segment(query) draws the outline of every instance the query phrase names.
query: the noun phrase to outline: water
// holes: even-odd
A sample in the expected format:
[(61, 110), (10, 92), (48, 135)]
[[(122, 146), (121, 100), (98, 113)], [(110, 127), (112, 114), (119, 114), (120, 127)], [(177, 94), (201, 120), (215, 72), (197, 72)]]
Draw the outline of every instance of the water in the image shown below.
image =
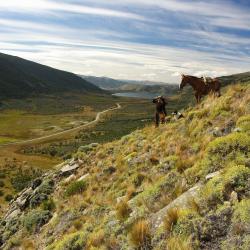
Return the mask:
[(135, 98), (148, 99), (152, 99), (160, 94), (155, 93), (143, 92), (121, 92), (119, 93), (112, 94), (115, 96), (124, 97)]

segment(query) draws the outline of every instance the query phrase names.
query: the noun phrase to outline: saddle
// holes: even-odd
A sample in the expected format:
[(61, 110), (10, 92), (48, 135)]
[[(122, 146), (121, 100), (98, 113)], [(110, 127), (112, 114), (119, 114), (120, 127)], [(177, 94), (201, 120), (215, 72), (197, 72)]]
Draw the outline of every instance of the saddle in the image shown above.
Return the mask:
[(213, 82), (213, 78), (204, 76), (202, 78), (206, 86), (207, 85), (208, 85)]

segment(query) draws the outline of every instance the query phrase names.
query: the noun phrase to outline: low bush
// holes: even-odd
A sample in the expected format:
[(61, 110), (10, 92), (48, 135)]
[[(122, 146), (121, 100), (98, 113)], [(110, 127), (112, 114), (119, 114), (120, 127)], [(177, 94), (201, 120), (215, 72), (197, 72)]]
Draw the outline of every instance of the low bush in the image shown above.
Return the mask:
[(42, 208), (43, 210), (47, 210), (51, 211), (55, 210), (56, 206), (55, 203), (51, 197), (50, 199), (46, 200), (42, 203)]
[(66, 236), (60, 241), (56, 243), (53, 244), (46, 249), (48, 250), (80, 250), (85, 249), (87, 237), (84, 233), (75, 232), (77, 233), (70, 234)]
[(65, 192), (66, 196), (71, 196), (76, 194), (80, 194), (86, 190), (87, 185), (86, 181), (82, 180), (83, 181), (75, 181), (69, 184), (67, 187)]
[(13, 196), (9, 194), (8, 193), (5, 197), (5, 201), (9, 202), (10, 201), (13, 199)]
[(5, 185), (3, 181), (1, 179), (0, 181), (0, 187), (4, 187)]
[(32, 233), (37, 232), (39, 231), (41, 227), (49, 221), (52, 216), (51, 212), (47, 210), (33, 210), (28, 213), (27, 213), (23, 219), (23, 224), (27, 231)]

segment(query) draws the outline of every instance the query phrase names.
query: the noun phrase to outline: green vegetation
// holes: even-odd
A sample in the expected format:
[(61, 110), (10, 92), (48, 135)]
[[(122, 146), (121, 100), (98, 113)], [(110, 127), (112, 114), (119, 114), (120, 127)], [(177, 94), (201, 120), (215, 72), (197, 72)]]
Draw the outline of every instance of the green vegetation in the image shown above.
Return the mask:
[(80, 194), (86, 190), (87, 185), (86, 181), (82, 180), (84, 181), (77, 181), (70, 183), (67, 187), (65, 192), (66, 196), (71, 196), (76, 194)]
[(31, 233), (32, 232), (38, 232), (40, 227), (47, 223), (51, 217), (52, 216), (50, 211), (44, 210), (36, 210), (29, 212), (23, 219), (23, 224), (26, 229)]
[(103, 92), (99, 88), (92, 84), (77, 76), (72, 73), (54, 69), (50, 67), (46, 66), (16, 57), (0, 53), (1, 78), (0, 81), (0, 98), (13, 98), (20, 97), (29, 96), (33, 94), (50, 93), (54, 93), (70, 91), (99, 93)]
[[(93, 147), (85, 137), (86, 144), (79, 141), (82, 147), (75, 153), (71, 150), (74, 161), (68, 160), (66, 164), (79, 164), (79, 168), (65, 176), (60, 173), (60, 166), (48, 176), (43, 177), (42, 184), (33, 191), (29, 205), (14, 218), (21, 218), (26, 224), (15, 224), (13, 218), (1, 223), (0, 229), (7, 232), (1, 240), (10, 241), (21, 234), (24, 241), (30, 240), (36, 248), (59, 249), (138, 249), (164, 250), (169, 249), (247, 249), (249, 242), (248, 229), (250, 220), (249, 213), (249, 161), (250, 147), (248, 124), (250, 87), (248, 83), (226, 87), (221, 98), (209, 96), (200, 104), (183, 112), (184, 118), (177, 121), (170, 118), (168, 123), (157, 128), (150, 124), (141, 123), (136, 130), (126, 135), (116, 134), (111, 142), (107, 142), (108, 134), (101, 136), (100, 142)], [(124, 102), (124, 110), (118, 110), (115, 115), (107, 114), (100, 127), (108, 120), (116, 132), (114, 121), (118, 118), (122, 120), (125, 110), (124, 120), (127, 126), (131, 123), (140, 124), (133, 119), (132, 106)], [(44, 226), (33, 219), (37, 211), (46, 211), (53, 215)], [(141, 119), (147, 114), (141, 102), (136, 114)], [(87, 179), (76, 181), (87, 175)], [(131, 122), (125, 119), (125, 117), (131, 117)], [(26, 233), (23, 227), (30, 231)], [(93, 130), (99, 129), (97, 125)]]

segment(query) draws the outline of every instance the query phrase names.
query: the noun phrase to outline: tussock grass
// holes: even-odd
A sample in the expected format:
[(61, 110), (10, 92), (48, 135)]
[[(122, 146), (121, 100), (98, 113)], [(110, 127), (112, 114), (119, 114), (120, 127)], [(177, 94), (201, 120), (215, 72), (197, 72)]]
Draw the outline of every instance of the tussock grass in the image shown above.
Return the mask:
[(167, 233), (171, 233), (173, 229), (173, 228), (176, 224), (180, 216), (180, 211), (179, 209), (174, 207), (174, 208), (169, 209), (164, 219), (164, 228)]
[(119, 220), (123, 220), (127, 219), (131, 211), (131, 210), (128, 204), (127, 200), (123, 200), (119, 202), (116, 206), (116, 213), (117, 217)]
[(151, 249), (151, 236), (150, 229), (149, 225), (147, 221), (142, 219), (142, 220), (137, 221), (132, 227), (131, 231), (130, 232), (130, 241), (133, 246), (139, 249)]
[(171, 236), (171, 237), (167, 239), (167, 246), (166, 250), (194, 250), (193, 246), (192, 248), (191, 240), (190, 238), (178, 236)]

